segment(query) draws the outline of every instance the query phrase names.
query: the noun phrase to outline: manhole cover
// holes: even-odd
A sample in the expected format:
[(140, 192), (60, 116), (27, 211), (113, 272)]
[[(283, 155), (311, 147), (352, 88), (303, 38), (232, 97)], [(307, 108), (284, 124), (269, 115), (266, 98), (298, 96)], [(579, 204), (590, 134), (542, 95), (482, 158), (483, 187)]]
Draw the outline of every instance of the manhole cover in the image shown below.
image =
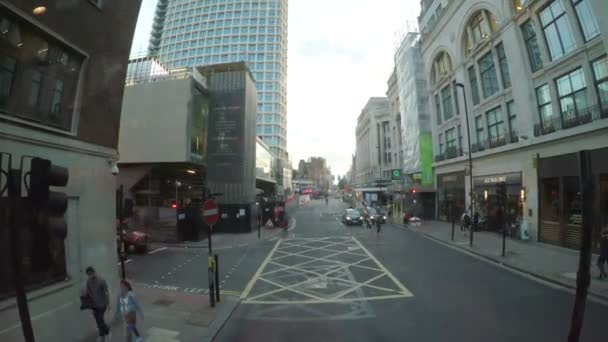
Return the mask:
[(161, 306), (169, 306), (174, 303), (174, 301), (167, 298), (160, 298), (153, 302), (153, 304)]

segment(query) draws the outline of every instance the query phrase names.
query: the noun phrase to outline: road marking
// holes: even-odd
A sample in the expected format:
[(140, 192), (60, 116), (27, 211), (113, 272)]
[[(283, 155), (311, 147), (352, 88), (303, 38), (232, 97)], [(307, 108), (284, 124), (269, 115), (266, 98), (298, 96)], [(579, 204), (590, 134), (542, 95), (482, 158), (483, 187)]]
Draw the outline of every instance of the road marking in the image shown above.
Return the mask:
[(150, 255), (158, 252), (163, 251), (168, 249), (168, 247), (162, 247), (158, 248), (147, 253)]
[(147, 288), (161, 290), (165, 291), (174, 292), (190, 293), (194, 294), (203, 293), (207, 291), (207, 289), (203, 288), (195, 288), (183, 287), (171, 285), (150, 284), (146, 283), (138, 283), (135, 285), (140, 286)]
[[(241, 296), (243, 304), (300, 304), (343, 303), (384, 299), (413, 297), (412, 293), (354, 237), (298, 238), (280, 239), (258, 269)], [(373, 283), (385, 277), (380, 283)], [(357, 272), (357, 277), (353, 276), (353, 271)], [(266, 270), (271, 264), (273, 269)], [(367, 262), (368, 266), (361, 264)]]
[(387, 274), (389, 278), (391, 278), (396, 285), (399, 286), (402, 291), (410, 296), (412, 296), (412, 294), (390, 271), (368, 250), (355, 238), (353, 236), (353, 239), (365, 252), (369, 254), (370, 258), (375, 261), (378, 266)]
[[(124, 261), (125, 264), (131, 262), (132, 260), (133, 259), (128, 259)], [(117, 265), (121, 265), (121, 262), (118, 262)]]
[(261, 273), (262, 271), (270, 261), (271, 258), (273, 254), (274, 254), (282, 240), (283, 239), (279, 239), (275, 244), (273, 248), (266, 257), (262, 264), (261, 264), (241, 295), (241, 299), (243, 299), (247, 297), (252, 289), (254, 284)]
[(297, 220), (294, 218), (292, 218), (293, 222), (293, 226), (292, 224), (291, 228), (288, 229), (288, 231), (292, 231), (296, 229)]

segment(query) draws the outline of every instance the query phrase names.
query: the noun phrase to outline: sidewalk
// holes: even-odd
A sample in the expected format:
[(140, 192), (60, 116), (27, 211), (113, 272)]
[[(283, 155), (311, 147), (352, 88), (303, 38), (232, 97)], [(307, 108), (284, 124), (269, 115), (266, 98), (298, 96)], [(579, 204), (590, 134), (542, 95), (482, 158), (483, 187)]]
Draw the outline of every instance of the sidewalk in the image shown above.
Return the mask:
[[(223, 294), (220, 301), (214, 308), (210, 307), (208, 294), (194, 294), (166, 291), (153, 288), (147, 288), (142, 285), (135, 284), (137, 297), (144, 312), (144, 319), (138, 318), (138, 329), (144, 338), (146, 342), (197, 342), (212, 341), (223, 325), (227, 321), (239, 302), (239, 298), (232, 295)], [(126, 334), (124, 324), (119, 321), (113, 321), (111, 326), (112, 337), (110, 342), (126, 342)], [(114, 317), (115, 304), (112, 304), (111, 313), (106, 313), (106, 321), (112, 321)], [(91, 336), (79, 342), (92, 342), (96, 340), (96, 336)]]
[[(576, 275), (579, 259), (579, 251), (537, 242), (514, 240), (507, 237), (506, 246), (506, 256), (502, 258), (502, 236), (496, 233), (483, 231), (474, 233), (474, 239), (473, 248), (469, 247), (469, 235), (461, 233), (458, 224), (455, 228), (454, 241), (451, 241), (451, 223), (436, 221), (423, 221), (421, 227), (407, 227), (413, 231), (426, 234), (428, 237), (467, 251), (508, 267), (558, 285), (574, 289), (576, 288)], [(593, 255), (591, 269), (591, 283), (589, 293), (608, 301), (608, 281), (601, 281), (597, 279), (599, 272), (595, 264), (597, 260), (597, 255)]]

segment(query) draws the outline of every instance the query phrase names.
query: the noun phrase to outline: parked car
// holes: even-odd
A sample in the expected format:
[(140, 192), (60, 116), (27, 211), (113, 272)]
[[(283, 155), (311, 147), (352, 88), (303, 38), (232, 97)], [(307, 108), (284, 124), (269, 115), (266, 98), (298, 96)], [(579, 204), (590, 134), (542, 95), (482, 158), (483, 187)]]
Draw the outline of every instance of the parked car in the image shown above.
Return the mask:
[(360, 212), (356, 209), (346, 209), (345, 212), (342, 217), (342, 222), (346, 225), (363, 225), (363, 218)]

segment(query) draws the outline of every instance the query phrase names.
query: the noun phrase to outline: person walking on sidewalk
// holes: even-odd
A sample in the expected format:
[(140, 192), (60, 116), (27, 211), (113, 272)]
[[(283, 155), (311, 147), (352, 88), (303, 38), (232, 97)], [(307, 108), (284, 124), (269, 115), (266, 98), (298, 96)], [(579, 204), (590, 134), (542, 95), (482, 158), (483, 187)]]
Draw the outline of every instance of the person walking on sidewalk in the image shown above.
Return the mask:
[(600, 254), (597, 263), (597, 265), (600, 271), (599, 279), (605, 279), (607, 276), (604, 266), (605, 263), (608, 263), (608, 225), (601, 230), (600, 248)]
[(139, 342), (143, 341), (143, 336), (142, 338), (136, 326), (138, 313), (143, 320), (143, 312), (137, 301), (131, 284), (126, 280), (122, 280), (120, 284), (121, 292), (118, 298), (115, 317), (117, 319), (122, 316), (126, 325), (126, 342), (133, 342), (132, 337), (135, 337), (135, 342)]
[(97, 275), (95, 269), (89, 265), (85, 271), (88, 277), (86, 284), (86, 295), (90, 300), (91, 307), (98, 331), (98, 336), (97, 340), (102, 342), (105, 341), (109, 341), (110, 330), (107, 324), (106, 324), (104, 316), (109, 304), (109, 292), (107, 282), (101, 277)]
[(467, 212), (465, 211), (462, 216), (461, 219), (461, 224), (460, 228), (461, 232), (466, 233), (471, 223), (471, 219)]

